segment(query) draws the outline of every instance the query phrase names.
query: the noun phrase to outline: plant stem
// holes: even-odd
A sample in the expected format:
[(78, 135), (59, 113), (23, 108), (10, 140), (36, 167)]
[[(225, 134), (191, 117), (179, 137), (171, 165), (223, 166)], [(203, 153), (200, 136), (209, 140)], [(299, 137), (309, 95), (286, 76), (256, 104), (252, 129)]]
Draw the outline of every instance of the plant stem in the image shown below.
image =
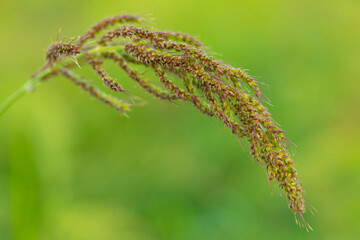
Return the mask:
[(40, 72), (32, 78), (30, 79), (17, 90), (4, 101), (0, 106), (0, 116), (2, 116), (11, 105), (12, 105), (19, 99), (27, 92), (31, 91), (37, 85), (38, 85), (42, 78), (43, 78), (50, 73), (51, 73), (51, 69), (47, 67)]
[[(35, 88), (40, 82), (41, 80), (49, 74), (53, 72), (59, 65), (67, 63), (71, 61), (71, 59), (70, 58), (66, 58), (61, 61), (51, 68), (50, 67), (46, 67), (44, 68), (33, 77), (31, 78), (23, 85), (11, 95), (2, 103), (0, 105), (0, 116), (2, 116), (7, 110), (10, 107), (27, 92), (29, 92)], [(124, 47), (122, 45), (119, 45), (115, 46), (99, 46), (95, 48), (88, 50), (89, 53), (114, 52), (112, 51), (123, 51)], [(78, 55), (78, 59), (79, 57), (83, 57), (84, 53), (82, 53)]]

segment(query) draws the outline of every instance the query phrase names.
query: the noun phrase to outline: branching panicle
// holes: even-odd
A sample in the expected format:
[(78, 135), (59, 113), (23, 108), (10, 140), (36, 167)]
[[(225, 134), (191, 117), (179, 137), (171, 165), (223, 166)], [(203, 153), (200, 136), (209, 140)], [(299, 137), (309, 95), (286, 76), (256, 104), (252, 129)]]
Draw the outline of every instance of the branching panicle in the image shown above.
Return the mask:
[[(193, 105), (202, 113), (218, 119), (235, 135), (239, 138), (245, 137), (248, 141), (251, 156), (259, 162), (266, 172), (269, 181), (276, 179), (279, 186), (284, 192), (288, 200), (290, 209), (295, 213), (300, 225), (311, 229), (302, 216), (308, 206), (303, 198), (303, 189), (298, 178), (294, 163), (286, 147), (288, 141), (263, 104), (263, 99), (267, 100), (260, 90), (257, 81), (240, 68), (235, 68), (207, 54), (206, 49), (200, 41), (187, 34), (171, 32), (153, 31), (140, 26), (142, 22), (142, 18), (132, 15), (122, 15), (106, 19), (96, 24), (85, 33), (79, 37), (77, 42), (61, 42), (53, 44), (46, 53), (46, 64), (39, 74), (34, 75), (34, 82), (55, 74), (61, 74), (97, 99), (123, 113), (127, 112), (133, 104), (103, 92), (78, 76), (74, 71), (70, 71), (68, 56), (76, 63), (89, 64), (107, 87), (116, 92), (125, 92), (124, 88), (104, 69), (104, 61), (112, 61), (133, 80), (149, 93), (155, 97), (173, 102), (178, 101), (189, 102)], [(153, 79), (149, 80), (135, 67), (139, 65), (144, 66), (155, 74), (158, 79), (157, 84)], [(86, 45), (88, 39), (95, 39), (91, 44)], [(175, 83), (174, 78), (180, 80), (181, 84)], [(101, 32), (108, 29), (106, 33)]]

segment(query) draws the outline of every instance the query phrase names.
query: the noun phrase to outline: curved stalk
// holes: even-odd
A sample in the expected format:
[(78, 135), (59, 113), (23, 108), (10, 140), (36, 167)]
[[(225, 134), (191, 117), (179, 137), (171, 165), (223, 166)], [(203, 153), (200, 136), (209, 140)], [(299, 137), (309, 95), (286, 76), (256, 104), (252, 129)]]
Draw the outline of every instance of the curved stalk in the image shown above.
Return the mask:
[[(17, 101), (26, 93), (31, 91), (39, 84), (41, 80), (49, 74), (53, 72), (57, 67), (55, 65), (53, 68), (47, 67), (44, 68), (33, 77), (31, 78), (11, 95), (3, 102), (0, 105), (0, 117)], [(111, 51), (123, 51), (124, 46), (99, 46), (87, 51), (90, 53), (113, 52)], [(72, 61), (70, 58), (64, 58), (64, 59), (56, 64), (58, 66), (62, 64), (66, 64)], [(83, 57), (83, 53), (79, 53), (78, 58), (79, 58)]]
[(29, 92), (35, 88), (44, 77), (51, 73), (51, 69), (47, 67), (48, 68), (45, 68), (37, 74), (32, 78), (30, 79), (11, 95), (2, 103), (0, 105), (0, 116), (2, 116), (7, 110), (11, 106), (18, 100), (27, 92)]

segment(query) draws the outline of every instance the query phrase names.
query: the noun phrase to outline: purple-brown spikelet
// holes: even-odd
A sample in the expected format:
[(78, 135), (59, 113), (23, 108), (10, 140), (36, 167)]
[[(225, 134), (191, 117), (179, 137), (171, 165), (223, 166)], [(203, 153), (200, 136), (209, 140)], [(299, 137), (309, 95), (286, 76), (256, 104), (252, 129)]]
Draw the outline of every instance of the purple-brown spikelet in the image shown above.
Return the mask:
[(93, 67), (93, 68), (100, 77), (105, 85), (115, 92), (124, 92), (124, 90), (120, 85), (120, 84), (110, 77), (108, 73), (103, 69), (103, 61), (100, 60), (89, 54), (87, 54), (87, 60), (91, 67)]
[(125, 113), (125, 112), (130, 110), (130, 104), (126, 101), (105, 93), (100, 90), (96, 87), (83, 80), (77, 75), (73, 72), (65, 68), (61, 68), (57, 71), (67, 78), (76, 85), (78, 86), (85, 91), (89, 93), (89, 94), (105, 104), (110, 105), (108, 106), (112, 107), (121, 113)]
[(80, 53), (79, 48), (79, 47), (71, 43), (67, 43), (60, 42), (53, 44), (48, 50), (45, 57), (48, 64), (51, 64), (55, 62), (60, 60), (62, 58), (70, 56), (74, 57)]
[(109, 18), (107, 18), (97, 23), (90, 28), (86, 33), (81, 36), (78, 42), (78, 46), (81, 46), (89, 39), (95, 38), (96, 34), (97, 34), (103, 30), (108, 28), (108, 27), (116, 25), (114, 24), (131, 23), (140, 23), (143, 21), (142, 18), (137, 16), (127, 14), (125, 15), (117, 15), (113, 17)]
[[(178, 101), (189, 102), (202, 113), (208, 116), (217, 118), (237, 137), (247, 139), (251, 156), (259, 162), (264, 169), (270, 182), (275, 179), (287, 198), (290, 209), (294, 212), (296, 221), (307, 229), (311, 227), (307, 224), (302, 215), (308, 208), (311, 213), (311, 208), (303, 198), (303, 189), (299, 180), (295, 166), (290, 154), (287, 149), (289, 141), (285, 138), (284, 133), (273, 119), (264, 104), (267, 100), (260, 90), (257, 81), (240, 68), (233, 67), (209, 55), (201, 42), (194, 37), (187, 34), (162, 31), (154, 31), (141, 27), (142, 18), (131, 15), (119, 15), (102, 21), (96, 24), (80, 37), (77, 42), (61, 42), (53, 44), (46, 53), (46, 65), (42, 70), (46, 69), (51, 74), (61, 74), (100, 101), (123, 113), (129, 110), (132, 104), (113, 96), (104, 93), (76, 75), (75, 70), (71, 71), (66, 57), (76, 58), (79, 63), (90, 65), (105, 85), (117, 94), (126, 92), (104, 68), (104, 62), (109, 61), (113, 62), (133, 80), (154, 97), (172, 102)], [(158, 80), (148, 79), (136, 68), (140, 65), (144, 66), (155, 74)], [(90, 44), (86, 44), (89, 39), (95, 40)]]
[(128, 76), (136, 82), (143, 88), (148, 92), (157, 97), (164, 100), (169, 100), (169, 101), (177, 99), (177, 97), (166, 92), (167, 91), (162, 91), (161, 89), (157, 89), (157, 87), (153, 85), (151, 81), (145, 79), (139, 74), (137, 70), (132, 69), (128, 64), (128, 60), (113, 52), (109, 53), (105, 53), (102, 55), (106, 58), (111, 59), (128, 74)]
[(203, 44), (194, 37), (191, 36), (187, 34), (176, 32), (165, 32), (157, 31), (159, 32), (155, 32), (155, 33), (157, 36), (167, 40), (173, 40), (183, 42), (197, 47), (198, 48), (202, 48), (204, 47)]

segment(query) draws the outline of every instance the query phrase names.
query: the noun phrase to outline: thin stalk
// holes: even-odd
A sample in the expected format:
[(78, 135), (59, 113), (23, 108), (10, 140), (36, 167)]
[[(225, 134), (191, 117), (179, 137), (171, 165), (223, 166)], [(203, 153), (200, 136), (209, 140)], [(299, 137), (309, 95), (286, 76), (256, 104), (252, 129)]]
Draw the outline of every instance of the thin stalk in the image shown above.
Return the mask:
[(27, 92), (29, 92), (34, 89), (35, 86), (38, 85), (42, 78), (43, 78), (50, 73), (51, 73), (51, 69), (49, 68), (45, 68), (37, 74), (37, 75), (30, 79), (4, 101), (0, 106), (0, 116), (2, 116), (10, 106), (11, 106)]
[[(26, 93), (31, 91), (40, 83), (41, 79), (42, 79), (55, 70), (60, 66), (63, 64), (69, 63), (72, 59), (66, 58), (56, 64), (56, 66), (52, 67), (53, 68), (47, 67), (44, 68), (33, 77), (31, 78), (11, 95), (2, 103), (0, 105), (0, 117), (17, 101)], [(91, 49), (86, 52), (90, 53), (99, 53), (104, 52), (123, 51), (124, 46), (119, 45), (121, 46), (98, 46), (95, 48)], [(82, 53), (77, 56), (79, 57), (83, 57), (83, 53)]]

